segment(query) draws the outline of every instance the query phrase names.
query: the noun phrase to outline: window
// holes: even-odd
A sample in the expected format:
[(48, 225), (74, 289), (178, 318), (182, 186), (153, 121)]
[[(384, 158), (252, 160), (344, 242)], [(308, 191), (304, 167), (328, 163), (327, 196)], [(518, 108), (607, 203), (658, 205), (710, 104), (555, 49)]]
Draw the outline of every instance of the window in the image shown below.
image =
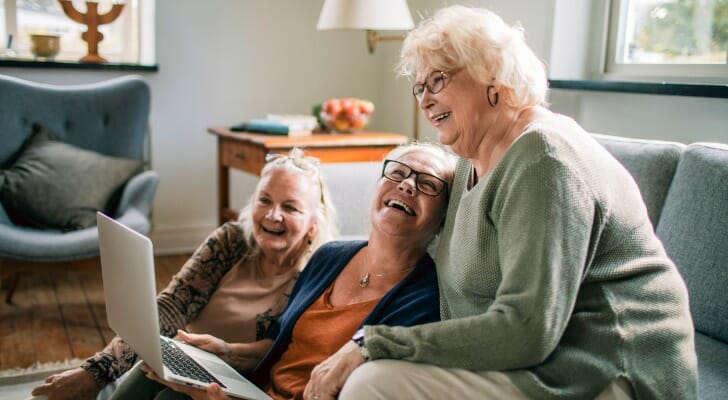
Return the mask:
[[(65, 15), (58, 0), (0, 0), (0, 33), (4, 39), (3, 48), (12, 41), (12, 48), (17, 58), (30, 59), (34, 57), (30, 51), (30, 35), (35, 33), (60, 35), (61, 39), (61, 51), (54, 59), (58, 61), (76, 61), (87, 53), (87, 43), (81, 39), (81, 34), (87, 30), (86, 25), (75, 22)], [(124, 3), (124, 8), (119, 17), (113, 22), (99, 26), (99, 32), (103, 34), (103, 40), (99, 42), (99, 54), (111, 63), (154, 64), (153, 47), (153, 29), (145, 29), (153, 19), (154, 7), (154, 0), (98, 0), (98, 13), (103, 14), (109, 11), (114, 3)], [(72, 0), (74, 6), (80, 13), (86, 13), (86, 2), (81, 0)]]
[(688, 82), (725, 83), (728, 79), (728, 0), (612, 0), (609, 12), (609, 39), (605, 64), (607, 77), (636, 77), (645, 79), (664, 80), (669, 79)]

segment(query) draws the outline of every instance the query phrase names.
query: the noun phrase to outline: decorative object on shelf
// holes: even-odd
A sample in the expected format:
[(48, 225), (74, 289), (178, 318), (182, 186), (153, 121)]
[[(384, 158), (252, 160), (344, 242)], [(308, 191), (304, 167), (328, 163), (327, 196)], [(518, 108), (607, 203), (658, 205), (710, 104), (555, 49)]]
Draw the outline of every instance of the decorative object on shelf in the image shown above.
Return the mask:
[[(318, 21), (317, 30), (344, 29), (366, 29), (367, 47), (370, 54), (374, 53), (377, 41), (400, 41), (404, 39), (403, 35), (381, 36), (376, 30), (407, 30), (412, 29), (414, 25), (406, 0), (325, 0)], [(414, 106), (413, 129), (413, 136), (414, 140), (419, 140), (419, 105), (415, 99)]]
[(60, 36), (49, 34), (31, 34), (30, 37), (31, 44), (30, 51), (36, 57), (52, 59), (54, 57), (60, 52)]
[(100, 25), (107, 24), (115, 21), (123, 10), (124, 4), (117, 3), (113, 4), (111, 10), (104, 14), (98, 14), (98, 2), (90, 1), (85, 2), (87, 10), (85, 15), (75, 9), (71, 0), (59, 0), (65, 14), (74, 21), (88, 26), (87, 31), (81, 34), (82, 40), (86, 41), (88, 45), (88, 53), (78, 61), (93, 63), (103, 63), (108, 61), (98, 54), (98, 43), (103, 40), (103, 34), (97, 30)]
[(360, 130), (367, 124), (371, 115), (374, 111), (375, 107), (371, 101), (354, 98), (345, 98), (339, 99), (334, 98), (326, 100), (322, 103), (319, 116), (325, 128), (330, 131), (343, 132), (352, 132)]

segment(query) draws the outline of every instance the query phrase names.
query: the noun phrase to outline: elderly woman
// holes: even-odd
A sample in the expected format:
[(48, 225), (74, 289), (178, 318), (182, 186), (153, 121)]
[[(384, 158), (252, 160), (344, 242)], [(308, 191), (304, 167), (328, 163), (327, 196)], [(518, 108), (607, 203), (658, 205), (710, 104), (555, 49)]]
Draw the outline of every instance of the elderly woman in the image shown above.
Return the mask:
[[(368, 241), (330, 242), (316, 252), (300, 276), (291, 294), (289, 305), (281, 317), (275, 322), (266, 339), (258, 342), (229, 344), (207, 335), (180, 335), (184, 340), (220, 355), (242, 372), (251, 371), (253, 379), (275, 399), (300, 399), (313, 368), (350, 340), (363, 325), (409, 326), (439, 320), (438, 290), (434, 264), (427, 252), (428, 245), (441, 229), (447, 205), (448, 192), (455, 168), (455, 157), (440, 146), (432, 144), (416, 144), (395, 148), (386, 158), (370, 211), (370, 231)], [(206, 392), (166, 382), (169, 386), (196, 398), (227, 398), (217, 385), (212, 383)], [(157, 379), (149, 369), (152, 379)]]
[(413, 91), (425, 116), (436, 129), (439, 140), (460, 155), (446, 221), (436, 254), (443, 321), (410, 328), (365, 325), (361, 347), (351, 342), (315, 371), (307, 391), (311, 398), (330, 399), (342, 389), (339, 399), (422, 398), (493, 399), (696, 399), (696, 357), (686, 286), (653, 230), (638, 188), (628, 172), (575, 121), (544, 109), (547, 83), (543, 66), (525, 43), (521, 30), (509, 27), (491, 11), (454, 6), (442, 9), (410, 32), (403, 45), (400, 67), (404, 74), (416, 74)]
[[(178, 329), (185, 328), (192, 332), (208, 332), (227, 340), (242, 340), (251, 341), (262, 338), (269, 325), (278, 317), (286, 305), (288, 296), (301, 269), (316, 249), (333, 238), (336, 233), (334, 210), (327, 190), (321, 178), (317, 159), (303, 157), (301, 149), (294, 149), (289, 156), (273, 156), (263, 168), (260, 179), (248, 205), (242, 209), (239, 223), (226, 223), (211, 234), (184, 265), (158, 297), (161, 332), (167, 336), (173, 336)], [(137, 355), (117, 336), (100, 352), (90, 358), (79, 368), (47, 378), (46, 384), (33, 389), (33, 395), (47, 395), (49, 400), (62, 399), (93, 399), (101, 389), (131, 368), (137, 360)]]

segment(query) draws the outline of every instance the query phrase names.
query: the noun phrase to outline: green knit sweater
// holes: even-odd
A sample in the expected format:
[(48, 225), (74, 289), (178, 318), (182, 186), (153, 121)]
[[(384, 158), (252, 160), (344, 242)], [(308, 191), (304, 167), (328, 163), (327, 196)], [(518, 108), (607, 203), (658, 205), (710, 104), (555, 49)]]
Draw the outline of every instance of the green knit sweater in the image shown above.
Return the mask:
[(617, 377), (626, 377), (638, 399), (697, 399), (697, 362), (686, 285), (655, 234), (638, 188), (628, 172), (587, 133), (569, 118), (559, 116), (535, 123), (512, 145), (497, 166), (471, 189), (467, 189), (472, 167), (467, 159), (459, 162), (445, 225), (437, 252), (442, 322), (407, 328), (378, 326), (366, 327), (366, 344), (373, 359), (391, 358), (478, 371), (504, 371), (531, 399), (592, 399)]

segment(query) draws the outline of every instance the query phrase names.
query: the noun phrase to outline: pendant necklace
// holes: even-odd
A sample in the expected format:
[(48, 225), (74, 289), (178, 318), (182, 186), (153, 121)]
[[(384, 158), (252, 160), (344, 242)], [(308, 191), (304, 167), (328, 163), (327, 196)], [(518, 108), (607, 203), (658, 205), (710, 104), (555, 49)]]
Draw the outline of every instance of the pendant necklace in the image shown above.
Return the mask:
[[(391, 273), (392, 272), (379, 273), (375, 273), (373, 274), (369, 272), (366, 272), (361, 278), (359, 281), (359, 285), (361, 288), (365, 288), (369, 285), (370, 281), (370, 278), (372, 275), (376, 277), (382, 277), (387, 275)], [(413, 270), (416, 267), (412, 267), (408, 269), (399, 272), (407, 273)], [(366, 254), (364, 254), (364, 264), (366, 265), (368, 260)]]

